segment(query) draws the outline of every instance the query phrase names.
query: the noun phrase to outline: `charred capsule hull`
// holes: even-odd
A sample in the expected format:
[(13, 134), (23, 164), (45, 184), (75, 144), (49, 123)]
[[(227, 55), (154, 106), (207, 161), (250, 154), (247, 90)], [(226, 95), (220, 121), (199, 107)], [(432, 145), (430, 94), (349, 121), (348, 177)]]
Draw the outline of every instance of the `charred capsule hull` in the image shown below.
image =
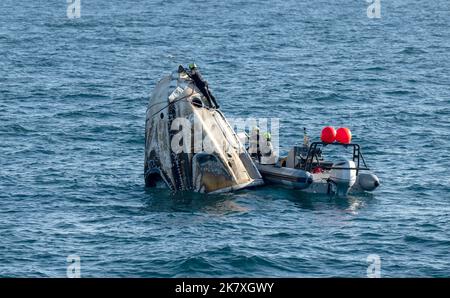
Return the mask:
[(263, 180), (252, 160), (242, 145), (231, 127), (220, 110), (214, 107), (196, 85), (187, 72), (176, 72), (161, 80), (156, 86), (152, 94), (147, 111), (146, 124), (145, 160), (144, 171), (146, 186), (151, 187), (163, 182), (173, 191), (191, 190), (206, 193), (225, 192), (262, 184)]

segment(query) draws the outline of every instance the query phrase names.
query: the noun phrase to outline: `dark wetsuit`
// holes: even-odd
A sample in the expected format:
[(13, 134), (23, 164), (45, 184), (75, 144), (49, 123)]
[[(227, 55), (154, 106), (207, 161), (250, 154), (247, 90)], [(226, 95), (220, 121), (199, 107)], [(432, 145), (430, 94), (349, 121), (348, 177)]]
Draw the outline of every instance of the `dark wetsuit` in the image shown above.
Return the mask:
[(208, 87), (208, 83), (202, 77), (198, 69), (195, 68), (191, 70), (190, 78), (191, 77), (197, 87), (200, 91), (207, 99), (208, 100), (211, 107), (219, 108), (219, 106), (216, 101), (214, 96), (211, 93)]

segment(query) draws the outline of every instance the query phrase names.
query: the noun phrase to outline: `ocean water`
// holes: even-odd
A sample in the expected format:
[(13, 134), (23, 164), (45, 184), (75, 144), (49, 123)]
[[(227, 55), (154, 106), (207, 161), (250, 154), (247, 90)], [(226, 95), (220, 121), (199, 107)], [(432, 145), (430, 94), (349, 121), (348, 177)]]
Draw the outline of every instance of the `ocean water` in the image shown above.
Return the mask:
[[(367, 257), (372, 254), (380, 256), (382, 277), (450, 277), (450, 4), (448, 0), (381, 0), (381, 19), (368, 19), (366, 1), (296, 1), (292, 0), (256, 1), (118, 1), (81, 1), (81, 18), (67, 19), (67, 1), (25, 1), (1, 0), (0, 10), (0, 277), (64, 277), (68, 266), (67, 255), (80, 256), (82, 277), (202, 277), (211, 276), (324, 277), (366, 277), (368, 265)], [(361, 144), (367, 161), (381, 179), (383, 185), (373, 193), (341, 199), (303, 194), (296, 191), (270, 186), (218, 196), (210, 196), (188, 193), (173, 195), (162, 189), (145, 189), (143, 176), (145, 113), (149, 95), (156, 82), (178, 66), (194, 61), (198, 64), (227, 117), (279, 117), (281, 122), (280, 141), (284, 147), (301, 142), (303, 126), (315, 140), (324, 125), (351, 127), (354, 141)]]

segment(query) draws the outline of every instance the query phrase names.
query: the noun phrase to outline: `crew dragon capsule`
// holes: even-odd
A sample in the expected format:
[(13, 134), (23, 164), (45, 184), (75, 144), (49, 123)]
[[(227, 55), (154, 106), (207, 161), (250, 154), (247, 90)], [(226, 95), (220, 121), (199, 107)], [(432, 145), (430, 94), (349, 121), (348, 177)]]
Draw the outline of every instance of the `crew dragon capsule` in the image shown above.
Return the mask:
[(146, 114), (145, 143), (145, 160), (144, 169), (145, 183), (147, 187), (153, 187), (164, 184), (174, 192), (191, 190), (202, 193), (217, 193), (226, 192), (263, 184), (263, 180), (258, 170), (236, 134), (220, 110), (216, 100), (209, 90), (207, 82), (202, 78), (195, 64), (191, 64), (187, 70), (182, 65), (170, 75), (160, 80), (155, 87), (150, 99)]

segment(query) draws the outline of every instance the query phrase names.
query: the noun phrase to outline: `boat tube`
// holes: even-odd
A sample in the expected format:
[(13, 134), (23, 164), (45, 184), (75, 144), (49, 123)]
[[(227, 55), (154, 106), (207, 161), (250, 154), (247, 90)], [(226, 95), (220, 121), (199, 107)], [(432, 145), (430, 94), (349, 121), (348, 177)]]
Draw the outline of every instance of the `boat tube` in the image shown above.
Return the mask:
[(265, 181), (270, 182), (276, 184), (281, 184), (290, 187), (294, 189), (304, 189), (308, 187), (312, 184), (313, 180), (312, 174), (303, 170), (283, 167), (271, 165), (263, 164), (256, 162), (257, 167), (263, 177)]

